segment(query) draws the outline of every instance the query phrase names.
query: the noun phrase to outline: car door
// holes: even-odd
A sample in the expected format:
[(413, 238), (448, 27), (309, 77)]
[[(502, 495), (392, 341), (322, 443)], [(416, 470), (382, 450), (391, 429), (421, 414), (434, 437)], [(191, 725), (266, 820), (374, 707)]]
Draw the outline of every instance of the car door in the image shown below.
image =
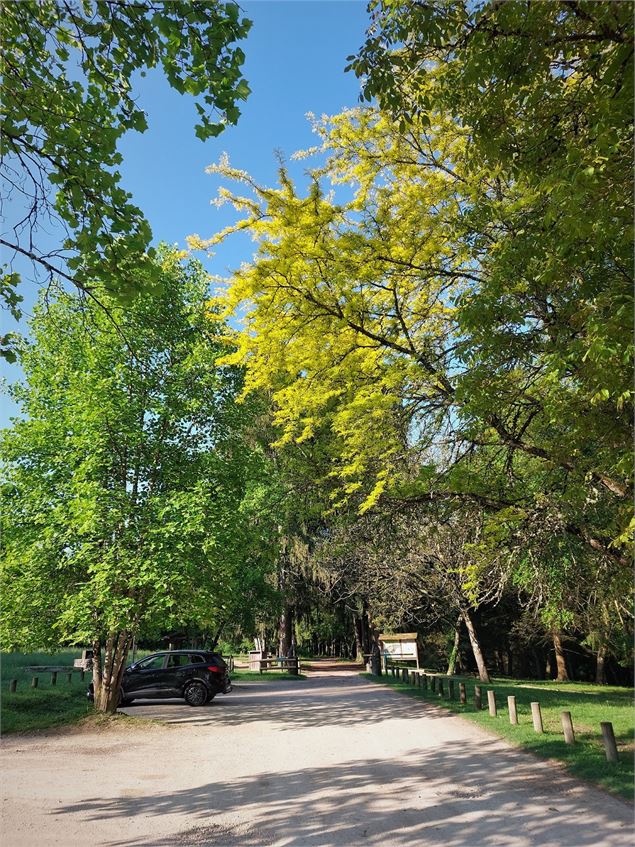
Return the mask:
[(144, 659), (137, 663), (124, 680), (124, 686), (126, 694), (137, 698), (146, 697), (154, 697), (161, 693), (164, 687), (165, 665), (166, 654), (155, 654)]
[(180, 696), (182, 692), (188, 677), (188, 673), (191, 669), (190, 664), (190, 657), (186, 654), (174, 653), (167, 656), (166, 673), (166, 694), (167, 690), (176, 696)]

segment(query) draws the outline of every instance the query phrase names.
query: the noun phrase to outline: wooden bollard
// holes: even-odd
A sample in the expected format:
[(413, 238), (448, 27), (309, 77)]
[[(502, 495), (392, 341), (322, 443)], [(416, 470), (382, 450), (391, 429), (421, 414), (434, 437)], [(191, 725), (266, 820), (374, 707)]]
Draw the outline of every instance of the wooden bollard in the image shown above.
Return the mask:
[(507, 699), (508, 704), (509, 716), (510, 724), (514, 725), (518, 725), (518, 720), (516, 702), (516, 696), (510, 695)]
[(86, 670), (82, 669), (80, 671), (80, 681), (82, 681), (83, 682), (85, 678), (85, 671)]
[(437, 677), (433, 675), (432, 677), (431, 675), (431, 689), (432, 693), (436, 693), (437, 689)]
[(562, 730), (563, 728), (564, 739), (567, 744), (571, 745), (575, 744), (575, 738), (571, 715), (570, 711), (563, 711), (561, 714)]
[(449, 681), (448, 679), (448, 696), (450, 700), (454, 700), (455, 698), (455, 693), (454, 680), (450, 679)]
[(618, 752), (613, 727), (611, 722), (600, 722), (601, 729), (607, 762), (618, 763)]
[(16, 692), (17, 684), (17, 679), (11, 679), (9, 683), (9, 690), (12, 694)]
[(439, 677), (437, 681), (438, 685), (438, 690), (437, 692), (439, 697), (443, 697), (444, 695), (444, 686), (443, 679)]
[(541, 710), (539, 702), (531, 702), (531, 706), (533, 725), (534, 731), (538, 733), (542, 733), (544, 732), (541, 713)]
[(57, 671), (53, 671), (52, 673), (51, 671), (51, 686), (55, 686), (57, 682)]
[(67, 677), (67, 681), (69, 685), (72, 685), (72, 672), (68, 672), (66, 675)]
[(428, 686), (428, 679), (427, 674), (423, 673), (421, 679), (422, 677), (422, 684), (423, 690), (427, 692)]
[(474, 708), (477, 710), (481, 710), (482, 706), (481, 686), (474, 686)]
[(419, 672), (416, 675), (416, 680), (417, 688), (421, 689), (422, 685), (422, 676)]
[(402, 681), (406, 683), (408, 682), (408, 672), (407, 668), (404, 668), (402, 672)]
[(31, 686), (32, 688), (36, 688), (38, 687), (39, 679), (37, 676), (33, 676), (31, 682)]
[(461, 704), (464, 705), (466, 704), (467, 698), (466, 686), (464, 682), (459, 682), (459, 699)]
[(496, 695), (494, 690), (488, 690), (487, 692), (489, 713), (490, 717), (496, 717), (497, 715)]
[(416, 675), (414, 671), (411, 671), (409, 675), (410, 679), (409, 678), (410, 683), (412, 686), (416, 685)]

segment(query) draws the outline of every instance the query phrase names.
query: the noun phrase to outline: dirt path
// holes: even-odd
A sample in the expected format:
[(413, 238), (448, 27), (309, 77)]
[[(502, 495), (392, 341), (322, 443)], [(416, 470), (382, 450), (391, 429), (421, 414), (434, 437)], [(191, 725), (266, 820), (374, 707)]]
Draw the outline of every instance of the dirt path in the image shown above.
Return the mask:
[(164, 847), (198, 845), (213, 847), (275, 847), (372, 845), (376, 847), (498, 845), (509, 847), (622, 847), (632, 844), (632, 810), (629, 805), (561, 775), (558, 769), (535, 761), (459, 718), (359, 678), (354, 671), (338, 667), (312, 673), (306, 681), (241, 684), (229, 696), (216, 698), (209, 707), (194, 710), (177, 701), (129, 707), (127, 713), (161, 718), (167, 724), (158, 727), (63, 733), (26, 737), (8, 736), (2, 743), (3, 807), (2, 847), (57, 845), (68, 847)]

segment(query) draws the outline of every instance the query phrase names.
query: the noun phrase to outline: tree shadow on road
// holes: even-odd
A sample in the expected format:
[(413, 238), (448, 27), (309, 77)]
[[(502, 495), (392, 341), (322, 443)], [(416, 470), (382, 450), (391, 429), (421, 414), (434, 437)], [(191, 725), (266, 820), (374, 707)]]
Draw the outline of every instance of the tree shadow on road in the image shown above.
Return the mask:
[(627, 804), (594, 791), (513, 750), (503, 750), (493, 741), (473, 740), (425, 751), (415, 750), (397, 758), (360, 759), (330, 766), (281, 771), (266, 771), (227, 781), (220, 780), (187, 789), (130, 797), (95, 798), (58, 808), (57, 815), (77, 814), (90, 821), (120, 819), (123, 833), (129, 817), (179, 816), (185, 830), (164, 838), (109, 841), (107, 847), (167, 847), (171, 845), (207, 845), (215, 847), (263, 847), (267, 844), (345, 847), (360, 844), (384, 847), (495, 845), (522, 847), (624, 847), (630, 843), (631, 811)]
[(423, 710), (428, 718), (441, 717), (447, 719), (448, 713), (432, 704), (404, 697), (389, 689), (365, 682), (354, 676), (326, 677), (290, 683), (283, 682), (238, 684), (228, 696), (219, 695), (206, 707), (194, 709), (185, 705), (182, 700), (137, 701), (123, 711), (130, 715), (156, 719), (171, 724), (194, 724), (204, 726), (243, 726), (249, 722), (277, 721), (276, 731), (286, 731), (306, 727), (351, 726), (359, 724), (369, 725), (396, 718), (411, 719), (420, 717)]

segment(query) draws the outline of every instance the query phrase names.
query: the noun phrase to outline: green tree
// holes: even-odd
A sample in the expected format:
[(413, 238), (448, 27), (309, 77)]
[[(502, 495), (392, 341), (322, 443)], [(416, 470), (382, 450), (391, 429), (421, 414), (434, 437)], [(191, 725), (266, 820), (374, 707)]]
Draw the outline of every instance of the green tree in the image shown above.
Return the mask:
[[(369, 509), (384, 492), (412, 496), (450, 493), (474, 498), (486, 506), (504, 507), (527, 504), (537, 513), (535, 497), (553, 495), (564, 517), (562, 529), (623, 564), (619, 548), (625, 541), (631, 513), (627, 497), (632, 471), (629, 404), (632, 389), (627, 362), (632, 347), (625, 304), (633, 295), (613, 263), (614, 240), (595, 241), (563, 262), (558, 246), (543, 229), (542, 199), (518, 180), (504, 180), (485, 165), (478, 172), (467, 155), (468, 137), (452, 118), (438, 115), (430, 127), (416, 123), (402, 131), (385, 114), (368, 109), (349, 111), (317, 125), (328, 164), (315, 170), (309, 195), (300, 197), (284, 172), (278, 190), (262, 187), (225, 161), (211, 169), (248, 186), (247, 196), (221, 191), (246, 217), (208, 242), (193, 238), (192, 245), (207, 246), (241, 228), (249, 227), (259, 242), (258, 255), (230, 278), (226, 300), (229, 309), (246, 310), (246, 325), (231, 361), (248, 363), (246, 390), (271, 387), (281, 444), (303, 444), (323, 425), (330, 430), (334, 469), (344, 499), (365, 490), (361, 510)], [(351, 199), (338, 203), (320, 188), (324, 177), (349, 188)], [(595, 359), (599, 332), (610, 369)]]
[(104, 664), (96, 661), (94, 675), (97, 708), (114, 711), (128, 648), (134, 635), (159, 624), (165, 628), (193, 623), (210, 632), (230, 618), (244, 623), (265, 589), (265, 576), (273, 561), (261, 544), (268, 531), (258, 516), (259, 491), (267, 482), (260, 454), (246, 446), (243, 437), (250, 407), (233, 402), (242, 382), (239, 370), (217, 365), (219, 352), (226, 350), (225, 330), (206, 305), (207, 278), (197, 263), (183, 264), (176, 254), (161, 252), (162, 296), (139, 295), (128, 308), (119, 310), (116, 329), (101, 309), (87, 308), (78, 298), (60, 292), (48, 307), (38, 306), (32, 325), (33, 342), (23, 344), (19, 355), (26, 381), (12, 390), (25, 415), (2, 433), (3, 471), (3, 644), (8, 648), (92, 642), (98, 660), (105, 648)]
[[(121, 184), (119, 141), (128, 130), (146, 131), (146, 115), (137, 103), (133, 87), (136, 75), (160, 67), (172, 88), (195, 97), (199, 121), (195, 133), (202, 140), (220, 133), (226, 124), (235, 124), (240, 114), (238, 105), (250, 92), (240, 72), (244, 54), (234, 43), (245, 37), (251, 25), (234, 2), (112, 2), (108, 0), (27, 0), (2, 3), (2, 161), (0, 177), (14, 208), (15, 227), (0, 239), (6, 258), (16, 254), (28, 257), (47, 278), (64, 278), (92, 296), (103, 289), (124, 296), (155, 280), (150, 226)], [(19, 310), (18, 275), (5, 267), (0, 292), (12, 309)], [(66, 232), (52, 246), (41, 230), (53, 220)]]

